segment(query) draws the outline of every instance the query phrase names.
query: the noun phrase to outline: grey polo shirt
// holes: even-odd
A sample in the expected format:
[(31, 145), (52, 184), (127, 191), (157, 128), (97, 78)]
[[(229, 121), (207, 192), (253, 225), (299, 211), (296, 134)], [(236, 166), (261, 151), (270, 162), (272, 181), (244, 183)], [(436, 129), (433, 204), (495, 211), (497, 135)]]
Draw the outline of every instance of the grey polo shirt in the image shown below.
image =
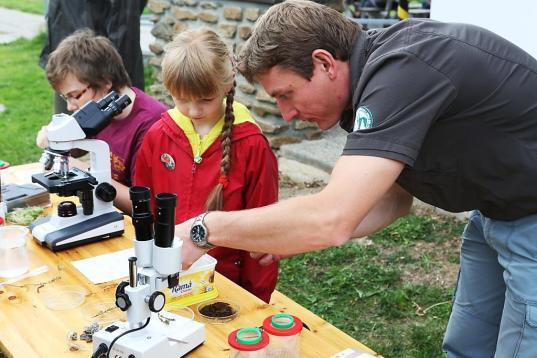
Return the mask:
[(369, 155), (393, 159), (404, 163), (405, 167), (397, 181), (402, 187), (421, 200), (449, 211), (456, 212), (477, 209), (490, 218), (502, 220), (510, 220), (537, 213), (537, 60), (496, 34), (475, 26), (413, 19), (401, 22), (386, 29), (362, 32), (357, 40), (350, 60), (353, 111), (343, 116), (340, 125), (349, 132), (343, 155)]

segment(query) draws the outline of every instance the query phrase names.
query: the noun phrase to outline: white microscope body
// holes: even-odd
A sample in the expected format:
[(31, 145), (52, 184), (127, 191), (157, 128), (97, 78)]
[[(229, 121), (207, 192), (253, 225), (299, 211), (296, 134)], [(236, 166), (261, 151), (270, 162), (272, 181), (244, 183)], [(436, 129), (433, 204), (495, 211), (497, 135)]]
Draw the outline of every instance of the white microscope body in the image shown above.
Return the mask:
[[(106, 142), (95, 139), (87, 139), (86, 132), (99, 131), (93, 127), (82, 127), (86, 125), (97, 125), (101, 129), (111, 120), (112, 116), (119, 112), (131, 101), (125, 96), (118, 100), (121, 108), (109, 108), (109, 101), (102, 104), (91, 102), (72, 115), (62, 114), (54, 114), (48, 129), (49, 146), (41, 159), (46, 161), (45, 170), (53, 168), (48, 172), (33, 175), (31, 180), (43, 186), (51, 193), (57, 193), (61, 196), (79, 196), (81, 205), (77, 206), (71, 201), (61, 202), (55, 214), (38, 220), (31, 225), (32, 233), (37, 241), (55, 251), (85, 243), (122, 235), (124, 228), (123, 215), (116, 210), (112, 203), (116, 193), (112, 185), (109, 147)], [(90, 153), (90, 167), (87, 172), (77, 168), (69, 168), (69, 151), (73, 149), (81, 149)], [(117, 97), (116, 93), (107, 100), (113, 102)]]
[[(178, 283), (181, 264), (181, 256), (182, 240), (173, 236), (173, 221), (174, 213), (160, 215), (157, 195), (157, 220), (154, 239), (150, 228), (152, 217), (143, 213), (137, 215), (137, 208), (133, 199), (133, 222), (136, 232), (134, 243), (136, 257), (129, 258), (129, 281), (121, 282), (116, 290), (116, 306), (127, 312), (128, 322), (117, 322), (102, 329), (93, 335), (93, 357), (108, 356), (112, 357), (161, 358), (174, 358), (183, 356), (205, 341), (205, 326), (191, 319), (167, 312), (160, 314), (165, 304), (165, 297), (161, 290), (166, 287), (173, 287)], [(169, 216), (170, 224), (166, 225), (158, 220), (164, 216)], [(133, 197), (133, 189), (142, 187), (131, 187), (131, 200)], [(175, 195), (173, 195), (173, 209), (175, 209)], [(163, 231), (158, 229), (164, 227)]]

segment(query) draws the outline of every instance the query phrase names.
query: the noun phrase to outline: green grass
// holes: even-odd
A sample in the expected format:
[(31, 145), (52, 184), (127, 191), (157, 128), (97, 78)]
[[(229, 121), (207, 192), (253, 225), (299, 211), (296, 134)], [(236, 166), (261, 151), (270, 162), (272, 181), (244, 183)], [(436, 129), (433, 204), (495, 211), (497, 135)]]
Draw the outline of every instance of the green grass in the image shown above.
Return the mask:
[[(368, 238), (374, 242), (368, 246), (352, 242), (343, 246), (322, 251), (303, 254), (283, 261), (277, 289), (355, 338), (386, 357), (442, 357), (441, 344), (451, 307), (450, 302), (453, 290), (427, 284), (407, 284), (402, 278), (403, 270), (421, 267), (426, 273), (426, 267), (434, 264), (434, 250), (412, 255), (412, 251), (418, 242), (433, 242), (440, 244), (460, 235), (463, 226), (459, 223), (451, 220), (436, 220), (430, 217), (411, 215), (399, 220), (384, 230)], [(430, 309), (423, 315), (423, 310), (438, 303), (443, 303)]]
[(15, 164), (20, 164), (37, 161), (42, 151), (35, 145), (35, 137), (40, 127), (50, 122), (52, 107), (52, 92), (45, 77), (44, 70), (39, 67), (38, 58), (44, 39), (43, 35), (31, 40), (20, 39), (13, 43), (0, 46), (0, 93), (0, 102), (5, 106), (6, 110), (0, 114), (0, 159)]
[(43, 14), (44, 16), (45, 10), (45, 1), (43, 0), (0, 0), (0, 7), (12, 9), (37, 14)]

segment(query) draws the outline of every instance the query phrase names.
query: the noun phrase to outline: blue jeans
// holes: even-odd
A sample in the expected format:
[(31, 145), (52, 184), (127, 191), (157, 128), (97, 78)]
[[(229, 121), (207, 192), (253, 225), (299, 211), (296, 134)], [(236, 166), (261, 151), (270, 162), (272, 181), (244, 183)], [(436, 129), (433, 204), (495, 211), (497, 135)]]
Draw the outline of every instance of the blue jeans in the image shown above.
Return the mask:
[(444, 340), (443, 347), (448, 357), (469, 357), (473, 358), (490, 357), (504, 358), (511, 357), (537, 357), (537, 214), (512, 221), (491, 220), (475, 210), (470, 219), (463, 234), (459, 277), (452, 311)]

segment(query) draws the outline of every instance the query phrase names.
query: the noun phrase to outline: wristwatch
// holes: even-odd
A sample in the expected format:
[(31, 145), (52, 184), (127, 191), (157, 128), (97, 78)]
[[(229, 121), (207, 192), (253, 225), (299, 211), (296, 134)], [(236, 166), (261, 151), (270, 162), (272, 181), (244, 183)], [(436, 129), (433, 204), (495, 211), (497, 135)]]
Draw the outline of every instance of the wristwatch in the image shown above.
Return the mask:
[(205, 212), (197, 216), (192, 225), (190, 232), (190, 237), (193, 243), (199, 247), (205, 250), (211, 249), (216, 246), (208, 242), (207, 238), (208, 236), (208, 231), (203, 221), (208, 212)]

